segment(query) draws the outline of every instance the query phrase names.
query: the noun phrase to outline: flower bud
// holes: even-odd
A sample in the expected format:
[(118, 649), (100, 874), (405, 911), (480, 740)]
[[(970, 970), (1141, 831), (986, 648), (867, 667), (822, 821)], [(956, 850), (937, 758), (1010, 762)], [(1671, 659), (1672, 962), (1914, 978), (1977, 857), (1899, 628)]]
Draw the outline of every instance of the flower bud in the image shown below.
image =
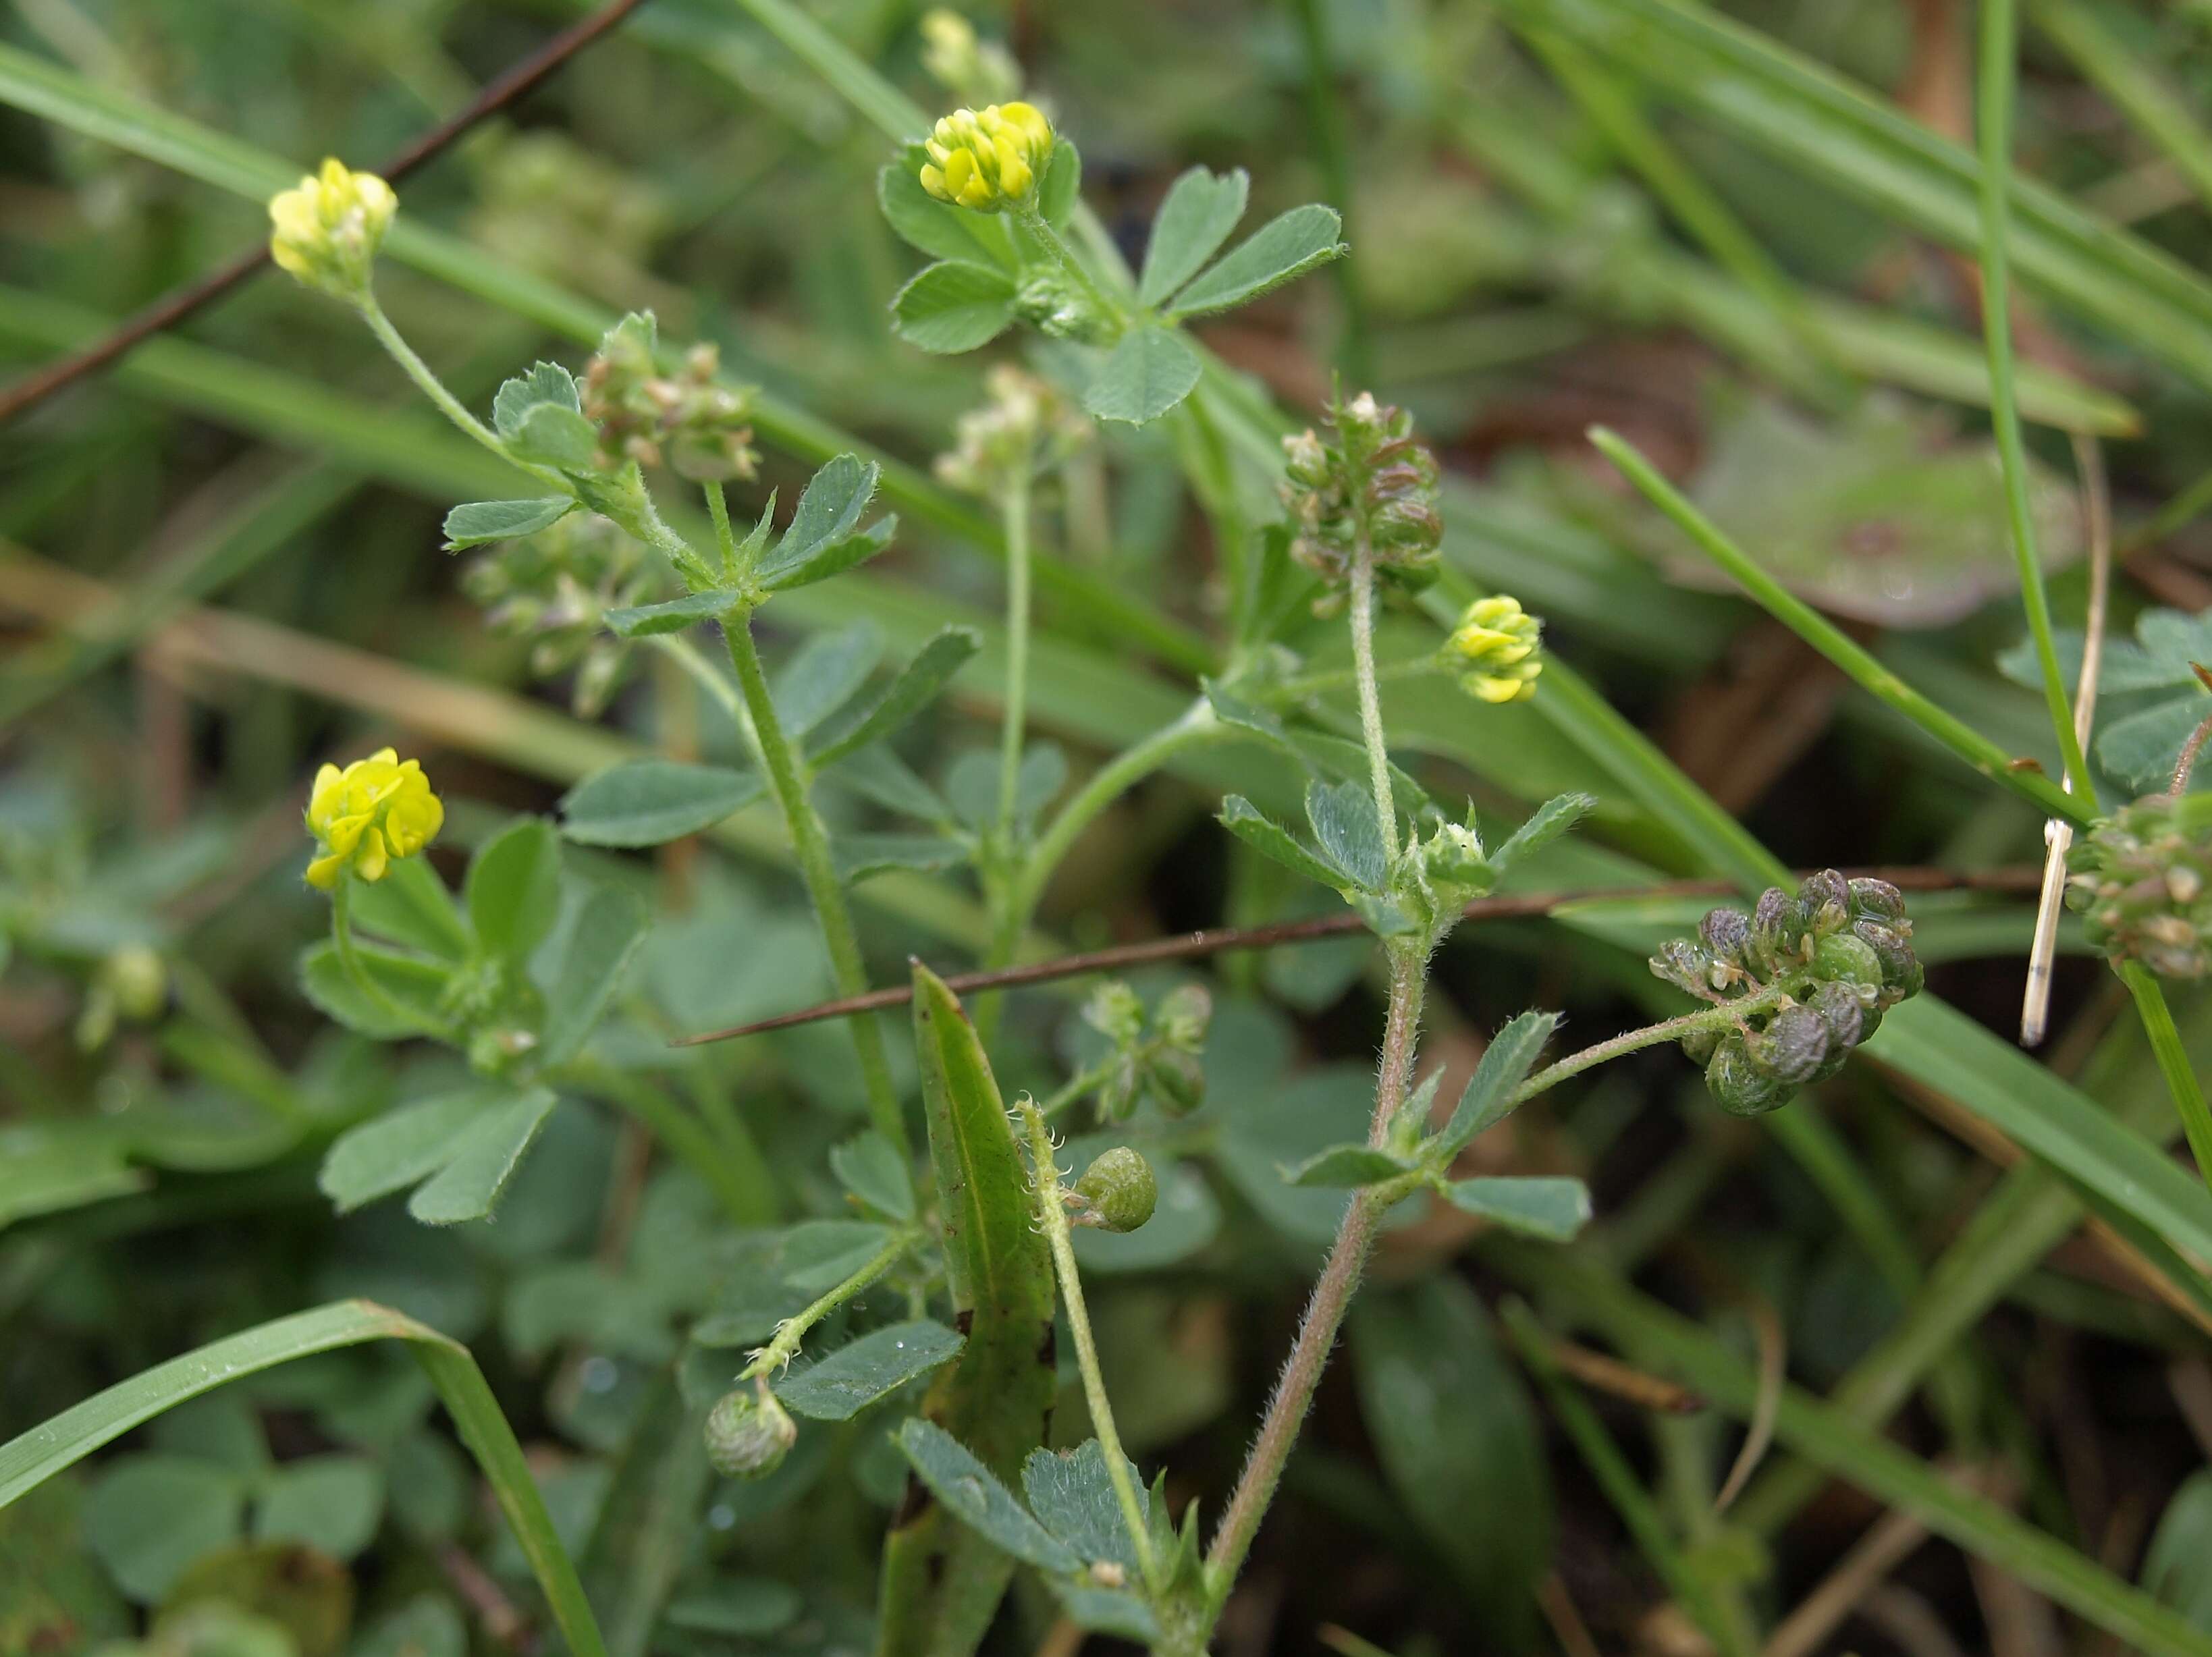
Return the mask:
[(969, 19), (948, 8), (938, 7), (923, 15), (919, 23), (924, 43), (922, 63), (927, 72), (956, 95), (972, 104), (986, 104), (1016, 96), (1021, 87), (1020, 68), (1003, 46), (981, 40)]
[(1799, 912), (1802, 926), (1815, 937), (1824, 936), (1841, 927), (1852, 919), (1850, 886), (1838, 871), (1826, 870), (1815, 872), (1801, 883), (1798, 895)]
[(1116, 1233), (1132, 1232), (1148, 1222), (1156, 1209), (1158, 1193), (1155, 1174), (1144, 1156), (1131, 1147), (1115, 1147), (1105, 1151), (1094, 1160), (1073, 1188), (1080, 1206), (1072, 1221)]
[(1540, 651), (1542, 622), (1525, 611), (1516, 598), (1501, 594), (1474, 601), (1463, 612), (1444, 646), (1448, 654), (1464, 667), (1461, 687), (1484, 701), (1496, 704), (1526, 700), (1534, 695), (1541, 665)]
[(919, 176), (925, 191), (940, 201), (983, 212), (1000, 212), (1008, 206), (1032, 203), (1054, 141), (1051, 125), (1040, 111), (1025, 102), (989, 105), (980, 110), (960, 109), (938, 121), (925, 145), (931, 161), (921, 168)]
[(797, 1429), (794, 1422), (769, 1390), (764, 1378), (757, 1380), (750, 1391), (742, 1386), (721, 1397), (711, 1408), (703, 1428), (708, 1461), (718, 1472), (728, 1477), (749, 1479), (764, 1478), (781, 1466), (796, 1441)]
[(372, 173), (350, 171), (333, 157), (325, 161), (318, 173), (302, 177), (298, 185), (273, 197), (267, 206), (272, 227), (270, 248), (271, 260), (305, 285), (350, 301), (368, 295), (374, 259), (396, 212), (396, 197), (386, 181)]
[(1750, 942), (1751, 920), (1743, 911), (1731, 907), (1720, 907), (1709, 911), (1700, 923), (1699, 934), (1706, 948), (1718, 959), (1743, 965)]

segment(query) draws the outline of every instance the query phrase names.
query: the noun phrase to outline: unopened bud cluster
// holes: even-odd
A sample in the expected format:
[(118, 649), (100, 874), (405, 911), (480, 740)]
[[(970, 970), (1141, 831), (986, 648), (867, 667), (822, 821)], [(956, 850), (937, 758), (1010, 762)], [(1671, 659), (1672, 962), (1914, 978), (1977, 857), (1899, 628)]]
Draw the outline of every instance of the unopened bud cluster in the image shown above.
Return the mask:
[(497, 634), (531, 640), (529, 665), (533, 677), (545, 680), (574, 670), (572, 706), (580, 718), (595, 718), (620, 683), (631, 646), (603, 627), (605, 611), (634, 604), (645, 597), (651, 574), (641, 544), (594, 513), (574, 513), (536, 535), (501, 543), (467, 568), (461, 579), (464, 590), (486, 613), (486, 624)]
[(302, 177), (296, 186), (274, 196), (267, 205), (272, 229), (269, 248), (273, 262), (304, 284), (350, 301), (367, 296), (374, 257), (396, 214), (397, 197), (385, 180), (370, 173), (352, 171), (333, 158), (325, 160), (317, 173)]
[(928, 194), (948, 203), (992, 213), (1032, 203), (1055, 141), (1051, 124), (1042, 112), (1029, 103), (1017, 101), (958, 110), (938, 121), (924, 145), (930, 159), (919, 171), (919, 179)]
[(1534, 695), (1542, 665), (1540, 652), (1542, 622), (1524, 610), (1517, 598), (1500, 593), (1470, 603), (1448, 639), (1444, 648), (1463, 689), (1487, 703), (1501, 704), (1526, 701)]
[(750, 479), (757, 466), (745, 395), (717, 383), (720, 356), (711, 342), (693, 346), (678, 371), (664, 373), (656, 360), (656, 337), (650, 316), (632, 315), (606, 335), (582, 378), (582, 412), (599, 430), (599, 464), (610, 470), (632, 460), (649, 468), (665, 465), (682, 477), (698, 483)]
[(2116, 961), (2136, 961), (2161, 976), (2198, 980), (2212, 967), (2212, 822), (2206, 822), (2202, 797), (2159, 794), (2133, 802), (2096, 826), (2069, 853), (2069, 905), (2082, 913), (2088, 942)]
[(1169, 992), (1149, 1013), (1127, 985), (1111, 980), (1099, 987), (1083, 1008), (1084, 1021), (1108, 1037), (1114, 1046), (1095, 1096), (1099, 1120), (1110, 1122), (1126, 1120), (1147, 1092), (1170, 1114), (1185, 1114), (1204, 1102), (1205, 1080), (1201, 1055), (1212, 1011), (1211, 997), (1200, 985), (1184, 985)]
[(1730, 1030), (1702, 1030), (1682, 1041), (1685, 1054), (1705, 1068), (1708, 1087), (1723, 1109), (1738, 1115), (1759, 1115), (1787, 1103), (1801, 1088), (1836, 1074), (1851, 1049), (1874, 1035), (1887, 1010), (1918, 992), (1924, 975), (1911, 944), (1911, 929), (1900, 892), (1888, 883), (1824, 871), (1808, 877), (1794, 896), (1777, 887), (1766, 889), (1751, 913), (1717, 907), (1705, 916), (1697, 941), (1671, 940), (1650, 963), (1654, 974), (1700, 999), (1720, 1005), (1780, 998), (1746, 1015)]
[(1096, 428), (1051, 384), (1012, 364), (999, 364), (986, 375), (987, 402), (957, 418), (956, 448), (937, 456), (933, 469), (940, 481), (962, 490), (994, 499), (1035, 472), (1059, 464), (1092, 438)]
[(1286, 460), (1285, 498), (1293, 515), (1292, 556), (1330, 584), (1316, 610), (1337, 609), (1363, 544), (1381, 577), (1410, 591), (1427, 586), (1437, 575), (1443, 525), (1437, 510), (1438, 469), (1431, 452), (1413, 440), (1411, 414), (1361, 392), (1349, 402), (1332, 404), (1326, 417), (1329, 437), (1309, 430), (1284, 440)]

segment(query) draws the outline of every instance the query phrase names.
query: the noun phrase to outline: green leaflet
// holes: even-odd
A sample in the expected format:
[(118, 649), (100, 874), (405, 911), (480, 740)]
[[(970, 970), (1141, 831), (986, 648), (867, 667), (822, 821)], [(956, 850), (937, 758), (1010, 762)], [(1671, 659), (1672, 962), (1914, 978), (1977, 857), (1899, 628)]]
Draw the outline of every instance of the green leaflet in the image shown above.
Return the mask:
[[(1056, 1386), (1053, 1331), (1054, 1287), (1047, 1242), (1032, 1226), (1028, 1177), (986, 1055), (963, 1010), (941, 979), (915, 963), (914, 1017), (932, 1167), (959, 1324), (968, 1341), (957, 1363), (942, 1372), (925, 1400), (923, 1416), (969, 1450), (1006, 1485), (1017, 1485), (1026, 1455), (1042, 1443)], [(882, 1579), (878, 1657), (964, 1657), (981, 1640), (1012, 1575), (1012, 1559), (944, 1510), (920, 1483), (912, 1483), (887, 1539)]]

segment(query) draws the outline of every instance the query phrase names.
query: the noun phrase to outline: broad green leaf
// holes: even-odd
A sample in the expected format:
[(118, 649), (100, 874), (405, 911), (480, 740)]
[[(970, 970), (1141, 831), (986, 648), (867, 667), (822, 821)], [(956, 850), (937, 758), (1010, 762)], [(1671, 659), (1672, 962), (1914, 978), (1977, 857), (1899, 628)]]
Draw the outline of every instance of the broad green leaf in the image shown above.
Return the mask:
[(1350, 1317), (1351, 1353), (1363, 1419), (1400, 1508), (1449, 1564), (1476, 1601), (1477, 1612), (1505, 1639), (1527, 1623), (1535, 1586), (1550, 1562), (1554, 1508), (1539, 1424), (1516, 1374), (1498, 1346), (1487, 1314), (1470, 1288), (1455, 1276), (1432, 1277), (1404, 1291), (1363, 1293)]
[(833, 1172), (846, 1189), (866, 1205), (893, 1220), (910, 1222), (915, 1216), (915, 1195), (906, 1159), (881, 1133), (871, 1129), (831, 1149), (829, 1160)]
[(416, 1191), (408, 1205), (410, 1214), (425, 1224), (447, 1224), (482, 1218), (489, 1212), (553, 1108), (554, 1096), (544, 1089), (534, 1089), (507, 1100), (480, 1115), (447, 1146), (442, 1168)]
[(784, 1283), (811, 1296), (825, 1292), (850, 1277), (890, 1243), (891, 1234), (888, 1228), (872, 1221), (828, 1218), (803, 1222), (784, 1232), (778, 1265)]
[(846, 628), (817, 634), (806, 640), (774, 681), (772, 698), (785, 731), (794, 739), (812, 731), (821, 721), (857, 694), (880, 663), (885, 645), (882, 630), (865, 617)]
[(1585, 793), (1559, 795), (1547, 801), (1516, 828), (1510, 837), (1490, 853), (1489, 861), (1501, 871), (1536, 852), (1572, 828), (1583, 816), (1596, 808), (1596, 799)]
[(252, 1528), (256, 1539), (301, 1542), (341, 1561), (353, 1558), (373, 1541), (384, 1508), (385, 1479), (378, 1465), (362, 1457), (347, 1454), (320, 1454), (286, 1462), (272, 1471), (258, 1487)]
[[(2168, 786), (2183, 744), (2212, 710), (2212, 701), (2197, 674), (2196, 664), (2212, 667), (2212, 610), (2195, 616), (2173, 609), (2147, 610), (2136, 621), (2135, 640), (2108, 640), (2105, 645), (2100, 678), (2100, 691), (2110, 699), (2143, 692), (2143, 701), (2123, 710), (2109, 707), (2100, 723), (2094, 750), (2099, 762), (2131, 786), (2146, 792)], [(2006, 677), (2031, 688), (2040, 688), (2040, 671), (2032, 640), (2025, 640), (1997, 658)], [(2059, 632), (2054, 641), (2068, 683), (2078, 677), (2084, 646), (2079, 629)]]
[(566, 838), (581, 844), (626, 847), (656, 846), (712, 827), (760, 797), (763, 788), (757, 773), (660, 759), (628, 761), (595, 774), (570, 791), (561, 801), (561, 832)]
[(471, 502), (453, 507), (444, 520), (445, 550), (459, 551), (489, 543), (530, 536), (548, 528), (576, 508), (577, 503), (572, 497), (555, 496), (526, 500)]
[(807, 586), (844, 573), (884, 550), (896, 532), (897, 519), (889, 515), (864, 529), (821, 544), (803, 560), (785, 562), (780, 555), (768, 561), (775, 567), (759, 577), (763, 588), (775, 592)]
[(519, 968), (523, 968), (551, 931), (560, 903), (561, 852), (559, 839), (550, 824), (538, 817), (519, 819), (480, 848), (471, 861), (464, 883), (464, 895), (471, 926), (483, 949)]
[(83, 1517), (85, 1543), (127, 1595), (142, 1602), (159, 1601), (182, 1572), (200, 1558), (235, 1543), (241, 1533), (246, 1499), (245, 1485), (235, 1474), (208, 1460), (156, 1453), (121, 1459), (94, 1484), (86, 1501)]
[(903, 340), (922, 350), (936, 354), (957, 354), (976, 349), (1002, 333), (1013, 322), (1017, 289), (1012, 278), (1002, 270), (981, 264), (947, 260), (927, 266), (902, 288), (892, 301), (894, 331)]
[(848, 452), (836, 456), (816, 470), (802, 495), (786, 531), (767, 559), (755, 570), (763, 580), (775, 571), (805, 563), (824, 548), (854, 534), (878, 482), (880, 468)]
[(964, 1344), (962, 1337), (935, 1321), (925, 1319), (899, 1323), (871, 1332), (803, 1369), (794, 1369), (774, 1384), (776, 1395), (792, 1411), (813, 1419), (846, 1421), (884, 1396), (956, 1357)]
[(130, 1145), (120, 1134), (106, 1131), (84, 1132), (83, 1127), (101, 1128), (98, 1125), (43, 1123), (0, 1126), (0, 1165), (6, 1170), (0, 1181), (0, 1227), (40, 1214), (56, 1213), (142, 1190), (153, 1183), (151, 1172), (130, 1165)]
[(605, 612), (604, 619), (610, 629), (623, 638), (640, 638), (678, 632), (705, 620), (719, 620), (744, 605), (744, 597), (732, 590), (710, 589), (676, 599), (641, 606), (613, 609)]
[(137, 1425), (213, 1388), (300, 1357), (392, 1338), (408, 1342), (453, 1418), (462, 1441), (482, 1467), (574, 1657), (607, 1657), (591, 1610), (511, 1429), (467, 1349), (423, 1325), (372, 1302), (355, 1300), (335, 1302), (248, 1329), (148, 1369), (80, 1403), (0, 1447), (0, 1509)]
[[(1118, 1563), (1133, 1576), (1138, 1569), (1136, 1549), (1111, 1480), (1103, 1446), (1094, 1437), (1072, 1450), (1058, 1452), (1042, 1447), (1030, 1453), (1022, 1466), (1022, 1486), (1030, 1510), (1044, 1528), (1086, 1562), (1105, 1560)], [(1149, 1519), (1148, 1494), (1135, 1466), (1125, 1461), (1141, 1514)]]
[(1053, 149), (1042, 172), (1038, 191), (1038, 209), (1042, 216), (1055, 228), (1065, 228), (1080, 199), (1081, 163), (1079, 149), (1065, 137), (1055, 137)]
[(598, 469), (599, 430), (578, 411), (556, 403), (541, 402), (524, 410), (508, 442), (516, 454), (574, 473), (591, 474)]
[(1448, 1124), (1434, 1143), (1433, 1161), (1437, 1167), (1447, 1166), (1472, 1139), (1510, 1114), (1515, 1106), (1515, 1096), (1559, 1025), (1559, 1015), (1529, 1011), (1516, 1017), (1490, 1041)]
[(427, 858), (410, 858), (391, 862), (382, 880), (358, 884), (353, 897), (353, 922), (356, 933), (377, 937), (447, 962), (459, 962), (471, 948), (471, 937), (452, 895)]
[(973, 628), (952, 625), (935, 634), (877, 697), (855, 697), (813, 729), (809, 742), (809, 759), (818, 768), (894, 733), (927, 706), (981, 647), (981, 635)]
[(599, 887), (585, 900), (553, 971), (546, 998), (541, 1062), (550, 1066), (563, 1063), (581, 1050), (619, 984), (629, 960), (644, 936), (647, 919), (641, 901), (627, 891)]
[(1097, 418), (1142, 425), (1161, 416), (1181, 403), (1198, 383), (1201, 364), (1194, 349), (1174, 330), (1158, 325), (1140, 325), (1124, 336), (1099, 366), (1084, 395), (1085, 408)]
[(1454, 1206), (1510, 1229), (1554, 1241), (1571, 1241), (1589, 1221), (1592, 1211), (1589, 1190), (1578, 1178), (1503, 1177), (1471, 1178), (1449, 1183), (1443, 1193)]
[(1410, 1170), (1412, 1165), (1388, 1151), (1360, 1143), (1347, 1143), (1330, 1146), (1294, 1166), (1285, 1165), (1281, 1170), (1285, 1181), (1295, 1187), (1364, 1187), (1399, 1177)]
[(1167, 310), (1170, 316), (1177, 319), (1225, 310), (1243, 305), (1350, 251), (1340, 240), (1341, 217), (1332, 207), (1310, 203), (1285, 212), (1267, 224), (1179, 292)]
[(349, 1648), (348, 1657), (468, 1657), (468, 1634), (459, 1612), (449, 1601), (434, 1591), (423, 1591), (370, 1622)]
[(918, 250), (944, 260), (989, 263), (1012, 271), (1017, 264), (1003, 221), (994, 215), (979, 214), (936, 200), (921, 185), (917, 173), (928, 157), (920, 143), (908, 145), (901, 159), (886, 165), (878, 174), (878, 200), (886, 219), (898, 235)]
[(365, 991), (342, 963), (334, 944), (326, 939), (304, 950), (300, 962), (301, 988), (312, 1005), (349, 1029), (379, 1040), (397, 1041), (420, 1034), (425, 1024), (434, 1025), (441, 1019), (440, 1007), (451, 979), (450, 971), (437, 963), (356, 942), (356, 954), (364, 973), (400, 1012)]
[(460, 1136), (480, 1115), (512, 1095), (498, 1083), (483, 1083), (387, 1111), (339, 1135), (326, 1151), (319, 1177), (319, 1187), (342, 1212), (416, 1185), (447, 1164)]
[(501, 437), (513, 439), (520, 433), (524, 417), (532, 408), (546, 403), (574, 411), (580, 411), (580, 394), (573, 376), (561, 365), (540, 360), (525, 373), (507, 379), (500, 387), (493, 404), (493, 427)]
[(1306, 795), (1307, 816), (1322, 850), (1350, 883), (1371, 893), (1381, 892), (1388, 879), (1389, 871), (1375, 797), (1365, 784), (1349, 780), (1334, 784), (1310, 782)]
[(929, 1421), (916, 1417), (902, 1425), (896, 1442), (920, 1478), (945, 1508), (1007, 1554), (1049, 1572), (1066, 1575), (1082, 1569), (1084, 1562), (1069, 1547), (1052, 1536), (1019, 1503), (992, 1471), (950, 1435)]
[(1224, 799), (1219, 819), (1226, 828), (1268, 858), (1331, 889), (1340, 889), (1345, 883), (1346, 875), (1320, 860), (1288, 832), (1263, 815), (1241, 795), (1231, 795)]
[[(1048, 1245), (1033, 1223), (1026, 1171), (984, 1052), (963, 1011), (941, 980), (915, 963), (914, 1020), (930, 1151), (955, 1310), (966, 1315), (967, 1345), (956, 1363), (940, 1373), (924, 1403), (924, 1422), (909, 1424), (901, 1442), (912, 1460), (916, 1442), (953, 1453), (951, 1460), (980, 1466), (987, 1484), (957, 1478), (952, 1496), (923, 1477), (938, 1500), (908, 1504), (888, 1535), (883, 1570), (881, 1657), (915, 1657), (973, 1649), (991, 1622), (1011, 1575), (1011, 1561), (963, 1524), (987, 1487), (1008, 1510), (1035, 1528), (1006, 1492), (1026, 1454), (1042, 1442), (1057, 1385), (1052, 1334), (1055, 1293)], [(1059, 1557), (1066, 1551), (1037, 1531)]]
[(1199, 270), (1221, 246), (1245, 212), (1249, 179), (1242, 167), (1218, 176), (1202, 167), (1193, 167), (1177, 178), (1154, 218), (1146, 252), (1139, 291), (1140, 303), (1157, 307)]
[[(2170, 787), (2183, 749), (2207, 718), (2212, 718), (2212, 701), (2199, 689), (2123, 716), (2111, 718), (2096, 737), (2094, 751), (2100, 762), (2140, 792), (2162, 792)], [(2203, 786), (2192, 773), (2191, 791)]]
[(856, 884), (876, 876), (902, 870), (935, 871), (957, 867), (969, 860), (970, 850), (965, 842), (945, 836), (884, 833), (839, 835), (831, 847), (839, 880), (848, 885)]

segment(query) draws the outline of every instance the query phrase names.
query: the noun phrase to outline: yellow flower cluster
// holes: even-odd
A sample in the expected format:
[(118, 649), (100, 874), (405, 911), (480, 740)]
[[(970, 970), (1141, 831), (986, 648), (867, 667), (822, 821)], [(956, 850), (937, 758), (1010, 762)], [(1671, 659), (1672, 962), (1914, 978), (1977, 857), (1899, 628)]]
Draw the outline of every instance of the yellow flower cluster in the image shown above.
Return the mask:
[(1516, 598), (1501, 594), (1477, 600), (1468, 607), (1447, 641), (1446, 651), (1462, 665), (1461, 688), (1487, 702), (1499, 705), (1531, 698), (1542, 666), (1540, 652), (1542, 622), (1525, 611)]
[(297, 187), (277, 194), (268, 204), (273, 229), (269, 249), (274, 263), (307, 285), (347, 300), (366, 292), (374, 256), (396, 213), (397, 197), (388, 184), (373, 173), (352, 172), (335, 159), (326, 159), (318, 173), (304, 176)]
[(1049, 120), (1032, 105), (1016, 101), (975, 110), (962, 109), (938, 121), (925, 146), (932, 162), (922, 167), (918, 176), (926, 191), (940, 201), (990, 213), (1032, 199), (1054, 141)]
[(369, 883), (382, 878), (391, 861), (419, 853), (440, 831), (444, 810), (416, 760), (398, 761), (395, 750), (388, 747), (343, 768), (325, 763), (316, 776), (306, 816), (307, 825), (323, 851), (306, 869), (306, 880), (320, 889), (331, 890), (349, 867)]

